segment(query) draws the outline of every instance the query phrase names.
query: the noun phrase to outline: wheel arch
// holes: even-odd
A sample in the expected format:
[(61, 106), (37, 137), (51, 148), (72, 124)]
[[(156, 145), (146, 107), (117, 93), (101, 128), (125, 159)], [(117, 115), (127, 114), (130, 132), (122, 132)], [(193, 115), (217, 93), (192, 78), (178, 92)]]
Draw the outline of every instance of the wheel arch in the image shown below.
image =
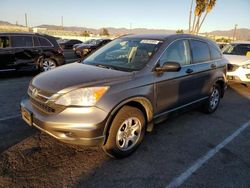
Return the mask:
[(214, 84), (218, 84), (220, 86), (221, 90), (221, 97), (223, 98), (225, 92), (226, 82), (221, 78), (220, 78), (214, 82), (216, 83)]
[(149, 99), (148, 99), (145, 97), (134, 97), (125, 100), (121, 102), (111, 111), (105, 125), (104, 132), (105, 139), (104, 144), (105, 144), (108, 137), (109, 132), (111, 125), (112, 122), (114, 118), (121, 108), (127, 105), (128, 106), (136, 107), (142, 111), (145, 117), (146, 123), (146, 130), (148, 131), (152, 131), (153, 127), (153, 106)]

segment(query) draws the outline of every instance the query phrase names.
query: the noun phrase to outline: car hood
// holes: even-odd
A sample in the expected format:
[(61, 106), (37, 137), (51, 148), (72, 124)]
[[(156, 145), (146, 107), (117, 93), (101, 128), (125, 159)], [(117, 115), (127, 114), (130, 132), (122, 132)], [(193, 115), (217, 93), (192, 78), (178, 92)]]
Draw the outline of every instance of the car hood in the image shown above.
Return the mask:
[(229, 64), (243, 65), (247, 63), (250, 63), (250, 57), (246, 56), (236, 55), (224, 55), (224, 57), (231, 63)]
[(109, 84), (112, 82), (127, 80), (132, 78), (133, 73), (129, 72), (125, 72), (98, 67), (90, 65), (87, 65), (79, 63), (73, 63), (71, 64), (65, 65), (49, 71), (40, 74), (33, 79), (31, 83), (34, 87), (50, 93), (65, 93), (76, 88), (80, 87), (97, 86)]

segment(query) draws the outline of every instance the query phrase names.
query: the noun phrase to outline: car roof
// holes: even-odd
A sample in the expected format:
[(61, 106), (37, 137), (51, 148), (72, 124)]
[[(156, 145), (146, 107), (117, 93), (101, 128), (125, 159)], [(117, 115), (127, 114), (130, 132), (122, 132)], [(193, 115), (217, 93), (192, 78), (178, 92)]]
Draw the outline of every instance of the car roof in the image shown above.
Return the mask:
[(122, 38), (133, 38), (144, 39), (161, 40), (165, 41), (166, 40), (170, 39), (185, 38), (191, 38), (196, 39), (207, 40), (206, 38), (194, 35), (188, 34), (140, 34), (138, 35), (128, 35), (120, 37)]
[(235, 42), (230, 42), (233, 44), (250, 44), (250, 41), (233, 41)]
[(32, 35), (33, 36), (34, 35), (48, 37), (54, 37), (46, 34), (38, 33), (24, 32), (0, 32), (0, 36), (9, 35), (7, 36), (19, 35), (23, 35), (27, 36), (28, 35)]

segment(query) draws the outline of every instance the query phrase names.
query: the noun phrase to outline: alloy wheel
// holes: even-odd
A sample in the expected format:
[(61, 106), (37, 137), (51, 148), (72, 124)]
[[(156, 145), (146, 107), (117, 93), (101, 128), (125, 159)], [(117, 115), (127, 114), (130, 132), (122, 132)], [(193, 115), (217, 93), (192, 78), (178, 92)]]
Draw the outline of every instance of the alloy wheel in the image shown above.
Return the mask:
[(50, 70), (56, 68), (56, 65), (54, 61), (49, 59), (45, 59), (42, 65), (43, 71), (45, 72)]
[(141, 123), (139, 119), (135, 117), (131, 117), (131, 118), (126, 119), (121, 125), (118, 130), (116, 137), (116, 143), (120, 150), (125, 151), (126, 151), (134, 147), (137, 143), (140, 137), (142, 129), (142, 127)]
[(219, 90), (216, 88), (215, 87), (210, 97), (210, 105), (211, 109), (214, 109), (218, 106), (220, 97)]

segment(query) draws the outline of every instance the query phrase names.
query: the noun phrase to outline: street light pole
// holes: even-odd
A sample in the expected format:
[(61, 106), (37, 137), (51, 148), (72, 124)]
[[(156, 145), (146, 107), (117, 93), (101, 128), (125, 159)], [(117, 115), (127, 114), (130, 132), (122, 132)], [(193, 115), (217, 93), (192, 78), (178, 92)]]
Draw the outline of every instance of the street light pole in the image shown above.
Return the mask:
[(237, 40), (236, 39), (236, 34), (237, 26), (239, 25), (235, 24), (233, 35), (233, 41)]
[(61, 23), (62, 31), (64, 29), (63, 22), (63, 16), (61, 16)]
[(28, 27), (27, 14), (26, 12), (25, 14), (25, 23), (26, 27)]

